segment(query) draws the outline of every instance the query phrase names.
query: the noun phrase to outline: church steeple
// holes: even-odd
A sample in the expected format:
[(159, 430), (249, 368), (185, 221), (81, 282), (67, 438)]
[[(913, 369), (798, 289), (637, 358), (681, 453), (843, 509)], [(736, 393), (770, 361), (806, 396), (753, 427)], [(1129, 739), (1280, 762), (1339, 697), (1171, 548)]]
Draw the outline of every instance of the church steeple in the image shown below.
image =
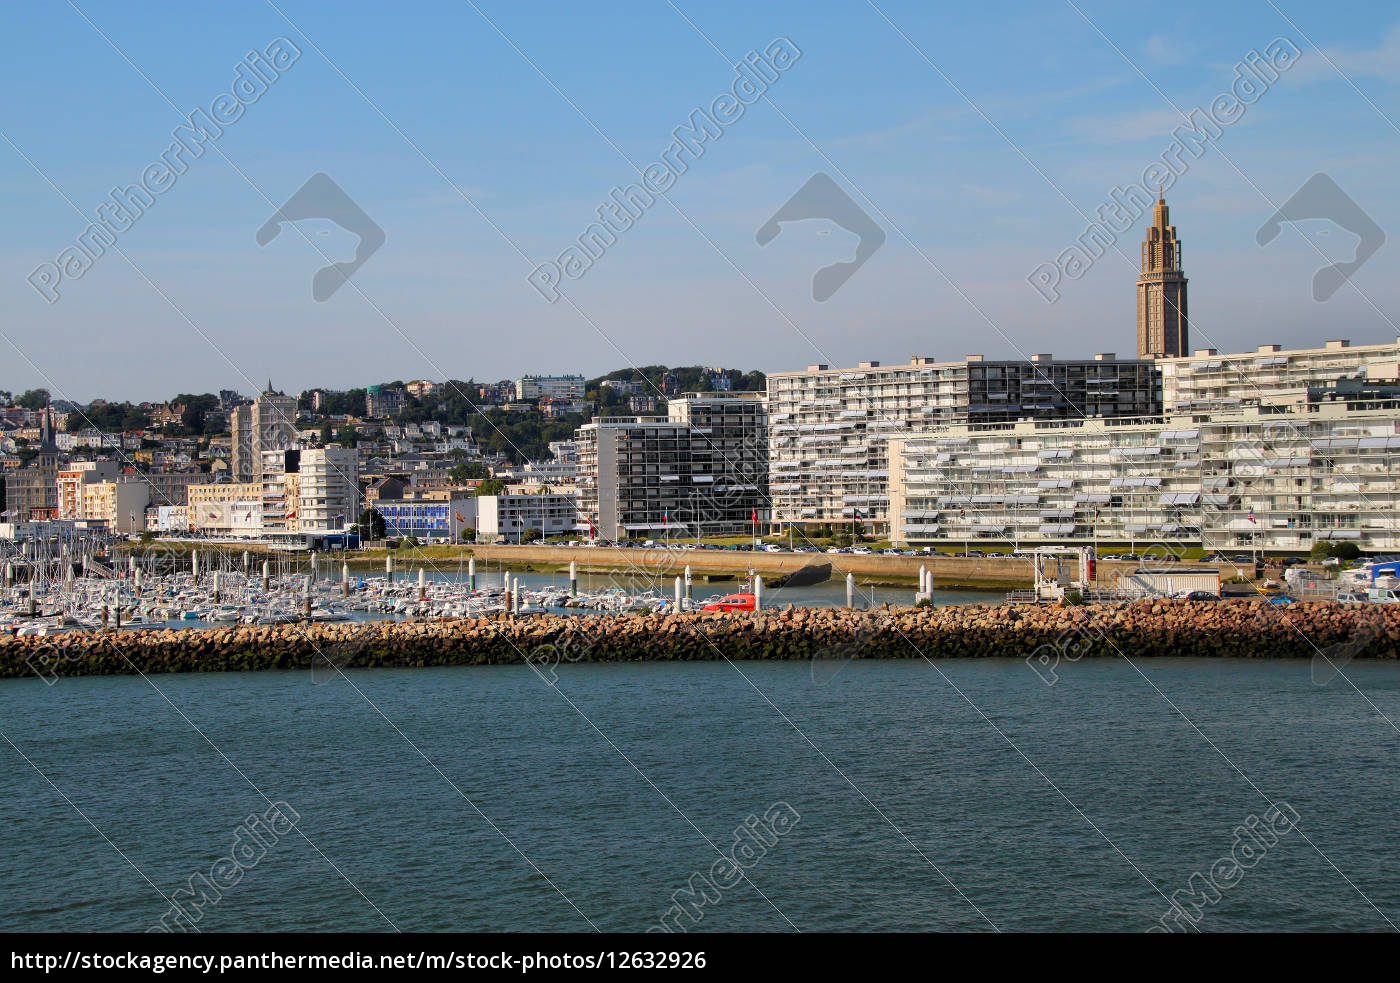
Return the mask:
[(1159, 197), (1153, 208), (1152, 223), (1147, 229), (1142, 248), (1141, 272), (1137, 284), (1138, 358), (1182, 356), (1189, 353), (1187, 306), (1187, 280), (1182, 269), (1182, 252), (1175, 226), (1170, 224), (1169, 209), (1159, 188)]

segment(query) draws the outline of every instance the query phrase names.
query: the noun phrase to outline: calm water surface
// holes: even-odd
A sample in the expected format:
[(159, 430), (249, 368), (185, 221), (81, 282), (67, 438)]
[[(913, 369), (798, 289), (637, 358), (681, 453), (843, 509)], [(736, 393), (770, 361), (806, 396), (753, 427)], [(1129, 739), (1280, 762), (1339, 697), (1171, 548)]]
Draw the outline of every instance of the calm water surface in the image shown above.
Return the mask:
[(643, 930), (666, 913), (674, 893), (731, 847), (743, 820), (785, 801), (801, 820), (709, 907), (700, 930), (1144, 930), (1168, 909), (1167, 897), (1232, 849), (1235, 827), (1276, 801), (1288, 803), (1302, 819), (1202, 916), (1202, 930), (1390, 929), (1400, 921), (1400, 843), (1392, 830), (1400, 787), (1400, 735), (1384, 718), (1400, 721), (1400, 665), (1354, 664), (1327, 686), (1314, 686), (1307, 663), (1168, 660), (1068, 665), (1052, 689), (1019, 661), (854, 662), (834, 674), (797, 663), (566, 665), (556, 690), (520, 666), (358, 671), (317, 686), (306, 672), (0, 682), (0, 726), (6, 735), (0, 925), (10, 931), (145, 930), (168, 909), (166, 896), (228, 854), (243, 818), (285, 799), (302, 821), (200, 919), (202, 930), (589, 930)]

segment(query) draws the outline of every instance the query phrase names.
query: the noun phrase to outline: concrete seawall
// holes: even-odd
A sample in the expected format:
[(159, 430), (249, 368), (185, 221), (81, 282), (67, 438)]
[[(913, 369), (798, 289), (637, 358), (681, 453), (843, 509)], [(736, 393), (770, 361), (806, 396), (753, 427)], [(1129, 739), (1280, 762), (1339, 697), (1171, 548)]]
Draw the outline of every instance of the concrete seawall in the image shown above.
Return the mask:
[[(473, 546), (477, 561), (506, 566), (565, 567), (573, 560), (581, 569), (588, 572), (637, 571), (655, 575), (677, 575), (689, 564), (695, 573), (745, 573), (749, 568), (766, 577), (791, 572), (811, 563), (832, 563), (834, 578), (853, 573), (859, 583), (917, 584), (919, 567), (927, 567), (933, 573), (936, 588), (1004, 589), (1033, 586), (1032, 560), (1025, 558), (963, 558), (946, 555), (915, 556), (746, 552), (722, 550), (667, 550), (606, 547), (578, 548), (548, 546)], [(1106, 586), (1116, 586), (1120, 572), (1133, 572), (1144, 564), (1135, 562), (1103, 561), (1099, 564), (1099, 581)], [(1195, 563), (1185, 564), (1195, 569), (1220, 569), (1223, 581), (1235, 575), (1235, 565)]]
[(0, 676), (12, 678), (178, 672), (310, 669), (333, 673), (340, 668), (528, 663), (547, 674), (567, 662), (734, 660), (996, 657), (1025, 659), (1038, 672), (1051, 675), (1081, 658), (1182, 656), (1267, 658), (1323, 656), (1341, 666), (1357, 657), (1395, 659), (1400, 653), (1400, 605), (1272, 604), (1261, 601), (1233, 602), (1148, 601), (1098, 606), (964, 605), (921, 609), (885, 607), (867, 611), (808, 609), (718, 614), (505, 617), (415, 622), (374, 622), (145, 631), (84, 631), (45, 637), (0, 638)]
[[(834, 579), (853, 573), (860, 584), (916, 585), (921, 565), (932, 571), (937, 589), (1005, 590), (1030, 587), (1034, 577), (1029, 558), (962, 558), (944, 554), (914, 557), (883, 555), (773, 553), (720, 550), (672, 550), (611, 547), (576, 547), (533, 545), (478, 545), (447, 547), (439, 546), (392, 552), (399, 573), (418, 567), (454, 572), (470, 556), (475, 556), (479, 570), (494, 568), (562, 570), (573, 560), (584, 573), (611, 573), (666, 577), (679, 575), (687, 564), (702, 579), (707, 575), (741, 577), (751, 569), (768, 579), (812, 563), (832, 563)], [(387, 552), (377, 549), (366, 553), (325, 554), (325, 570), (334, 571), (342, 561), (358, 572), (381, 572)], [(1144, 563), (1107, 560), (1099, 562), (1099, 582), (1106, 587), (1116, 586), (1119, 573), (1135, 571)], [(223, 544), (200, 548), (206, 559), (221, 552), (236, 564), (245, 547)], [(1237, 574), (1236, 564), (1184, 563), (1194, 569), (1219, 569), (1223, 581)], [(303, 571), (309, 563), (308, 553), (274, 553), (280, 563), (290, 562)], [(185, 558), (193, 547), (180, 543), (176, 549), (159, 549)], [(249, 548), (256, 569), (267, 552), (261, 548)]]

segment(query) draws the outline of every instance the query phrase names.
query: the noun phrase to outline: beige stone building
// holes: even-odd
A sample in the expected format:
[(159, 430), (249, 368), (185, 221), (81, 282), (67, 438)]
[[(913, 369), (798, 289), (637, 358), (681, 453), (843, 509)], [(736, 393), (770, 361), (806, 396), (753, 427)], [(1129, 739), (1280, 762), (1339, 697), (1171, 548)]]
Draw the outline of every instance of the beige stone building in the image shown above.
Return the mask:
[(1168, 207), (1160, 196), (1153, 209), (1153, 223), (1147, 230), (1142, 249), (1141, 273), (1137, 283), (1137, 333), (1139, 358), (1179, 357), (1190, 353), (1188, 330), (1187, 279), (1182, 269), (1181, 245), (1174, 226), (1170, 225)]

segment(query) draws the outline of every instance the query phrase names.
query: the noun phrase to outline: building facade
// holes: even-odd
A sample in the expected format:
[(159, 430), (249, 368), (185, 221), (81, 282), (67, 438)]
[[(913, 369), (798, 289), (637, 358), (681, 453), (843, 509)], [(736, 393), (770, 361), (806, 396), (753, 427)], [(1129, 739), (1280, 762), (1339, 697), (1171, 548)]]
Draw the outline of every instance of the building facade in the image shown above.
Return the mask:
[(260, 473), (263, 452), (289, 449), (295, 445), (297, 408), (295, 399), (273, 389), (270, 380), (267, 389), (252, 402), (235, 407), (230, 416), (232, 454), (231, 473), (234, 481), (243, 482), (256, 480)]
[(585, 378), (580, 375), (538, 376), (528, 375), (515, 381), (515, 400), (533, 400), (546, 396), (558, 399), (571, 400), (582, 400), (585, 389)]
[(577, 535), (579, 519), (578, 498), (572, 494), (550, 493), (527, 493), (481, 496), (477, 501), (476, 540), (489, 543), (498, 540), (516, 543), (521, 542), (527, 530), (537, 530), (542, 538)]
[(1306, 402), (1309, 389), (1332, 387), (1341, 380), (1383, 381), (1400, 379), (1400, 339), (1393, 343), (1354, 346), (1346, 339), (1328, 341), (1320, 348), (1286, 350), (1275, 344), (1262, 345), (1253, 353), (1220, 354), (1215, 349), (1201, 349), (1186, 357), (1160, 360), (1164, 406), (1167, 411), (1196, 412), (1233, 411), (1247, 405), (1294, 405)]
[(1258, 406), (1209, 415), (1185, 414), (1148, 419), (1088, 420), (963, 427), (892, 440), (893, 470), (891, 489), (895, 542), (916, 546), (985, 541), (1010, 544), (1119, 543), (1138, 548), (1157, 542), (1222, 550), (1308, 551), (1318, 541), (1351, 541), (1368, 550), (1400, 550), (1400, 393), (1384, 402), (1321, 398), (1283, 410)]
[(422, 542), (452, 543), (461, 541), (463, 530), (473, 528), (477, 513), (478, 500), (474, 498), (455, 498), (447, 500), (417, 499), (381, 499), (372, 504), (385, 520), (385, 536), (392, 538), (413, 537)]
[(402, 413), (405, 406), (405, 395), (403, 390), (386, 388), (375, 385), (369, 385), (366, 390), (366, 417), (376, 419), (388, 418)]
[(576, 431), (578, 450), (579, 529), (608, 540), (733, 534), (751, 532), (756, 517), (760, 526), (767, 522), (766, 399), (759, 393), (688, 394), (670, 402), (667, 417), (602, 417)]
[(1161, 410), (1160, 383), (1153, 363), (1104, 353), (1087, 360), (1058, 360), (1050, 355), (1035, 355), (1029, 361), (987, 360), (977, 355), (951, 363), (918, 356), (903, 366), (864, 362), (852, 370), (814, 364), (801, 372), (772, 373), (768, 377), (770, 485), (773, 524), (808, 528), (858, 520), (880, 533), (889, 529), (889, 462), (887, 442), (894, 435), (928, 432), (943, 427), (1011, 422), (1023, 417), (1046, 420), (1158, 414)]

